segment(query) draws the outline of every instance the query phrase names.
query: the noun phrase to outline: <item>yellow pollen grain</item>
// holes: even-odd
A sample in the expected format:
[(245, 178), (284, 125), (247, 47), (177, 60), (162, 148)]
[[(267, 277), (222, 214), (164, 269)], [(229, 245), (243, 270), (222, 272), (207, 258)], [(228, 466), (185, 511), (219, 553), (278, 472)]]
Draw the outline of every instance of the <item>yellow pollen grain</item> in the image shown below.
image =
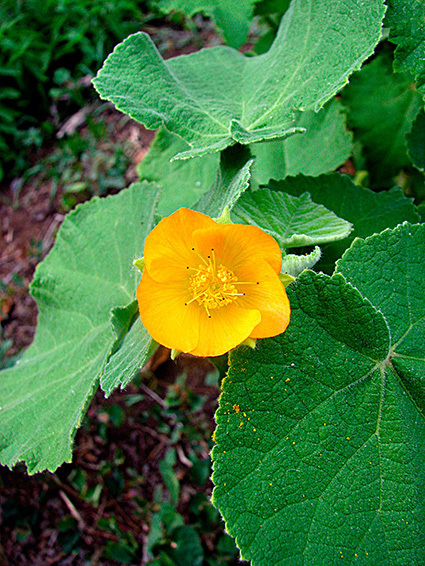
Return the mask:
[(284, 381), (286, 382), (290, 382), (290, 378), (288, 378)]
[(240, 406), (238, 404), (234, 404), (233, 406), (233, 410), (237, 413), (239, 413), (240, 409)]

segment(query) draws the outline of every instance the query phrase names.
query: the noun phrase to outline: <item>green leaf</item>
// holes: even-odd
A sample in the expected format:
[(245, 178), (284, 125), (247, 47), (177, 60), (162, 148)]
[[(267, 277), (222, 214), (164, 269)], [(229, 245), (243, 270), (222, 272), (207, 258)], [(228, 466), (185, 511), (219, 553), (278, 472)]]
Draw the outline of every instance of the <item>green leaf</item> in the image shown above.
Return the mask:
[[(194, 529), (186, 525), (177, 527), (171, 534), (171, 538), (174, 544), (171, 545), (169, 552), (176, 566), (188, 566), (189, 563), (192, 566), (202, 566), (204, 563), (204, 554), (200, 538)], [(187, 561), (189, 557), (190, 562)]]
[(128, 317), (123, 326), (122, 333), (118, 335), (117, 339), (113, 345), (106, 364), (101, 376), (100, 386), (105, 393), (105, 397), (109, 397), (112, 392), (119, 386), (123, 390), (133, 378), (138, 371), (142, 369), (157, 347), (157, 343), (153, 341), (149, 334), (142, 324), (139, 314), (137, 301), (134, 301), (123, 309), (113, 309), (111, 322), (114, 327), (117, 323), (117, 313), (125, 310)]
[(223, 213), (225, 209), (232, 210), (239, 197), (248, 187), (251, 174), (250, 171), (253, 161), (249, 150), (237, 144), (236, 146), (228, 148), (220, 154), (220, 165), (218, 169), (216, 179), (211, 189), (200, 198), (198, 202), (194, 205), (194, 209), (215, 218), (219, 218)]
[(290, 254), (286, 254), (283, 258), (283, 272), (288, 274), (292, 276), (292, 278), (297, 278), (302, 271), (313, 268), (317, 264), (321, 257), (321, 249), (316, 245), (312, 252), (302, 255)]
[(168, 491), (171, 501), (175, 508), (177, 507), (179, 501), (180, 489), (180, 483), (173, 468), (176, 463), (176, 453), (174, 449), (170, 449), (159, 463), (160, 472), (165, 485)]
[(194, 54), (163, 60), (148, 36), (142, 33), (133, 35), (117, 46), (97, 75), (94, 84), (102, 98), (112, 101), (117, 108), (152, 129), (164, 124), (168, 130), (179, 135), (191, 146), (192, 150), (180, 152), (176, 157), (184, 158), (222, 150), (236, 142), (247, 144), (267, 139), (287, 136), (298, 131), (293, 124), (294, 113), (298, 110), (317, 110), (346, 84), (349, 76), (372, 52), (380, 37), (384, 8), (382, 0), (369, 0), (368, 4), (361, 1), (336, 0), (331, 3), (294, 0), (284, 16), (276, 39), (269, 52), (257, 57), (247, 57), (228, 47), (206, 49)]
[[(412, 363), (419, 369), (425, 370), (425, 303), (424, 299), (425, 253), (425, 225), (411, 225), (406, 222), (392, 230), (387, 230), (380, 234), (369, 237), (364, 241), (356, 240), (350, 248), (338, 262), (336, 271), (342, 274), (347, 279), (381, 311), (390, 329), (393, 347), (391, 351), (391, 361), (396, 370), (402, 365)], [(425, 396), (420, 399), (416, 399), (416, 403), (423, 404)], [(425, 378), (425, 374), (418, 375), (421, 379)], [(367, 265), (367, 270), (362, 267)]]
[(295, 178), (289, 178), (277, 183), (271, 182), (269, 187), (292, 195), (298, 196), (306, 192), (310, 194), (313, 201), (324, 206), (335, 213), (339, 217), (351, 222), (353, 226), (353, 230), (347, 238), (322, 246), (322, 258), (317, 267), (329, 273), (333, 272), (335, 262), (349, 246), (355, 237), (367, 237), (388, 227), (392, 228), (406, 220), (413, 223), (418, 222), (419, 217), (413, 204), (413, 200), (404, 196), (400, 188), (393, 188), (388, 191), (377, 193), (354, 184), (348, 176), (337, 174), (331, 174), (313, 178), (299, 176)]
[(252, 561), (252, 566), (275, 564), (377, 564), (384, 566), (398, 564), (421, 565), (424, 556), (425, 444), (424, 400), (425, 342), (423, 283), (425, 276), (425, 226), (406, 224), (363, 241), (358, 239), (337, 266), (340, 272), (331, 277), (306, 271), (288, 289), (292, 311), (290, 325), (285, 333), (275, 338), (259, 341), (256, 351), (241, 347), (231, 353), (229, 374), (222, 384), (223, 391), (217, 413), (216, 445), (213, 450), (215, 488), (212, 500), (224, 516), (227, 531), (235, 537), (243, 558)]
[(345, 238), (350, 234), (352, 227), (350, 223), (338, 217), (323, 206), (313, 202), (308, 194), (303, 194), (298, 197), (267, 189), (260, 189), (256, 191), (244, 193), (238, 201), (232, 212), (232, 216), (237, 222), (256, 225), (274, 237), (283, 249), (329, 242)]
[(318, 112), (310, 111), (301, 113), (296, 121), (297, 126), (305, 128), (305, 133), (287, 138), (288, 139), (255, 144), (251, 147), (255, 160), (253, 168), (253, 180), (260, 185), (266, 184), (270, 179), (279, 180), (302, 173), (309, 176), (314, 176), (333, 171), (347, 160), (351, 153), (352, 134), (346, 129), (345, 116), (342, 111), (342, 105), (337, 99), (333, 99)]
[(166, 216), (172, 213), (181, 207), (192, 207), (199, 199), (202, 194), (209, 190), (214, 181), (219, 164), (219, 153), (209, 154), (195, 159), (170, 161), (173, 156), (191, 148), (181, 138), (168, 132), (165, 128), (160, 128), (147, 154), (137, 168), (140, 177), (160, 184), (163, 188), (158, 205), (158, 214)]
[[(30, 474), (47, 468), (52, 471), (65, 461), (71, 461), (72, 441), (84, 413), (98, 385), (100, 373), (115, 341), (110, 321), (110, 311), (118, 306), (126, 306), (133, 298), (140, 275), (132, 266), (132, 259), (142, 254), (145, 237), (154, 224), (154, 209), (158, 190), (146, 183), (136, 183), (131, 188), (111, 197), (93, 200), (78, 207), (67, 216), (59, 232), (55, 246), (46, 259), (38, 266), (31, 290), (40, 310), (35, 341), (16, 365), (0, 374), (0, 462), (10, 467), (20, 460), (26, 462)], [(119, 334), (123, 324), (117, 322), (115, 327)]]
[(267, 16), (274, 13), (283, 14), (286, 12), (290, 4), (290, 0), (261, 0), (255, 3), (255, 14), (258, 15)]
[(413, 121), (417, 114), (422, 102), (421, 96), (414, 90), (411, 77), (407, 74), (393, 74), (391, 57), (387, 54), (383, 54), (364, 66), (360, 72), (353, 75), (348, 86), (342, 91), (342, 99), (344, 104), (348, 109), (348, 124), (354, 131), (356, 137), (363, 145), (367, 162), (369, 173), (374, 184), (380, 186), (390, 186), (393, 178), (401, 168), (409, 164), (405, 135), (410, 129)]
[(218, 28), (222, 30), (227, 44), (237, 49), (246, 41), (252, 15), (254, 4), (256, 0), (167, 0), (156, 0), (156, 4), (160, 10), (167, 14), (173, 11), (183, 12), (189, 18), (200, 12), (213, 18)]
[(397, 45), (395, 53), (394, 70), (402, 72), (408, 72), (415, 77), (418, 90), (425, 95), (425, 68), (424, 64), (425, 56), (425, 29), (423, 24), (425, 17), (425, 5), (422, 0), (388, 0), (388, 9), (385, 21), (385, 25), (390, 27), (390, 33), (389, 40)]
[(418, 114), (412, 125), (411, 131), (406, 135), (409, 155), (415, 167), (421, 171), (425, 172), (425, 113), (423, 108)]

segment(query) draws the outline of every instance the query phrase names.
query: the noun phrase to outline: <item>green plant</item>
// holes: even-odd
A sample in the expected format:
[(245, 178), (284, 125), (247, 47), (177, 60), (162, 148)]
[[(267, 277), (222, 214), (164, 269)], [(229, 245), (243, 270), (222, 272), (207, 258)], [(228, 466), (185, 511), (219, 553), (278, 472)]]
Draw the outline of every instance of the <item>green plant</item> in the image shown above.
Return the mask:
[[(163, 160), (158, 148), (163, 140), (175, 160), (188, 160), (188, 177), (199, 180), (208, 155), (220, 152), (215, 179), (196, 195), (191, 181), (174, 188), (169, 182), (178, 170), (167, 166), (163, 188), (144, 179), (117, 195), (83, 204), (67, 216), (52, 252), (39, 268), (31, 288), (40, 308), (39, 327), (34, 343), (18, 365), (2, 373), (1, 458), (7, 466), (24, 459), (31, 474), (43, 468), (53, 469), (71, 458), (71, 440), (98, 383), (107, 397), (116, 387), (125, 388), (156, 347), (141, 321), (134, 295), (140, 276), (131, 266), (141, 256), (145, 239), (158, 221), (158, 210), (187, 206), (217, 219), (217, 223), (250, 223), (273, 235), (283, 254), (283, 274), (291, 306), (291, 321), (285, 333), (232, 349), (217, 412), (213, 463), (214, 501), (243, 556), (257, 566), (276, 564), (423, 564), (424, 460), (425, 423), (423, 418), (425, 229), (422, 223), (424, 152), (422, 126), (425, 70), (417, 49), (425, 44), (423, 30), (414, 24), (425, 16), (423, 3), (394, 0), (385, 5), (382, 0), (312, 2), (292, 0), (269, 52), (252, 58), (225, 46), (163, 61), (146, 34), (133, 34), (115, 49), (94, 81), (101, 96), (150, 128), (164, 127), (175, 137), (159, 134), (149, 165), (157, 183), (163, 182), (153, 163)], [(180, 546), (190, 539), (197, 562), (203, 561), (197, 540), (173, 511), (179, 492), (172, 449), (162, 463), (162, 474), (170, 496), (171, 522), (158, 511), (149, 548), (158, 564), (181, 563)], [(190, 288), (191, 279), (172, 272), (174, 240), (171, 236), (155, 244), (169, 256), (143, 272), (164, 284), (164, 301), (174, 301), (173, 288)], [(333, 99), (340, 91), (356, 148), (347, 166), (354, 178), (333, 171), (347, 159), (349, 141), (341, 105)], [(385, 13), (390, 39), (398, 47), (393, 51), (381, 34)], [(164, 431), (176, 441), (180, 428), (164, 423)], [(194, 233), (196, 242), (211, 233), (209, 229)], [(390, 138), (391, 159), (382, 170)], [(174, 412), (179, 394), (168, 396)], [(321, 145), (331, 148), (317, 160)], [(376, 191), (361, 186), (371, 180)], [(189, 295), (182, 309), (198, 297)], [(376, 102), (376, 87), (385, 84)], [(381, 119), (389, 107), (391, 120)], [(144, 261), (139, 259), (135, 263), (143, 271)], [(303, 150), (302, 135), (310, 151)], [(402, 187), (392, 185), (400, 178)]]

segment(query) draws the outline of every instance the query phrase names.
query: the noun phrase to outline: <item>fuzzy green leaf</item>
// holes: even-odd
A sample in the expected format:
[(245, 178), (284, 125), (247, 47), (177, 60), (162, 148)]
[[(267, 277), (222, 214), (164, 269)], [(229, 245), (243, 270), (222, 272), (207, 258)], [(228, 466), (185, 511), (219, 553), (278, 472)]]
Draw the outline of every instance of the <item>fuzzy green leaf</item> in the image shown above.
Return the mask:
[(338, 265), (340, 272), (332, 277), (305, 272), (288, 288), (292, 311), (290, 326), (283, 335), (259, 342), (256, 351), (242, 347), (231, 353), (229, 374), (222, 384), (223, 390), (217, 415), (216, 445), (213, 450), (215, 488), (212, 500), (224, 516), (227, 531), (235, 537), (243, 558), (252, 561), (252, 566), (295, 564), (377, 564), (384, 566), (397, 564), (422, 565), (425, 548), (425, 423), (424, 419), (425, 327), (424, 285), (425, 275), (425, 226), (406, 224), (363, 241), (357, 240)]
[(337, 99), (333, 99), (318, 112), (311, 111), (300, 113), (296, 121), (296, 125), (306, 130), (303, 134), (290, 137), (284, 140), (271, 141), (266, 143), (253, 144), (251, 149), (255, 158), (253, 169), (253, 180), (260, 185), (266, 184), (270, 179), (281, 180), (288, 176), (295, 176), (301, 173), (310, 176), (315, 176), (333, 171), (347, 160), (351, 153), (352, 134), (347, 130), (341, 103)]
[(399, 171), (403, 167), (409, 164), (405, 135), (410, 129), (413, 121), (423, 103), (421, 96), (414, 90), (411, 77), (407, 74), (394, 74), (392, 70), (392, 62), (389, 55), (385, 54), (378, 57), (363, 67), (360, 72), (353, 75), (348, 86), (342, 91), (342, 99), (344, 104), (348, 109), (348, 124), (354, 131), (356, 137), (363, 145), (369, 172), (373, 184), (379, 187), (392, 185), (392, 179)]
[(413, 204), (413, 200), (405, 197), (400, 188), (393, 188), (388, 191), (377, 193), (354, 184), (349, 177), (338, 174), (331, 174), (313, 178), (299, 176), (295, 178), (289, 178), (277, 183), (271, 182), (269, 187), (292, 195), (298, 196), (306, 192), (310, 194), (313, 201), (324, 206), (335, 213), (339, 217), (351, 222), (353, 226), (353, 230), (347, 238), (322, 246), (322, 259), (317, 267), (331, 274), (334, 270), (335, 262), (349, 246), (355, 237), (367, 237), (388, 227), (392, 228), (406, 220), (415, 224), (420, 219)]
[(239, 199), (232, 212), (232, 217), (235, 221), (258, 226), (277, 240), (282, 249), (299, 247), (321, 243), (326, 243), (345, 238), (350, 234), (352, 227), (350, 223), (338, 217), (323, 206), (313, 202), (308, 194), (304, 194), (298, 197), (267, 189), (260, 189), (256, 191), (244, 193)]
[(421, 0), (387, 0), (388, 8), (385, 21), (385, 25), (390, 27), (390, 41), (397, 45), (395, 56), (394, 66), (395, 70), (402, 72), (409, 72), (416, 80), (418, 90), (425, 95), (425, 29), (424, 25), (425, 15), (425, 3)]
[(110, 320), (110, 310), (118, 306), (126, 306), (133, 298), (140, 275), (132, 266), (132, 260), (142, 254), (144, 239), (154, 224), (154, 210), (158, 190), (146, 183), (137, 183), (127, 190), (106, 199), (95, 199), (78, 207), (67, 216), (59, 232), (55, 246), (46, 259), (38, 267), (30, 289), (39, 307), (38, 327), (34, 342), (15, 366), (0, 373), (0, 461), (10, 467), (20, 460), (26, 462), (30, 474), (47, 468), (52, 471), (65, 461), (70, 461), (73, 438), (88, 404), (97, 388), (101, 371), (116, 341), (116, 336), (123, 336), (126, 324), (123, 319), (115, 321), (115, 336)]
[(247, 144), (267, 139), (282, 138), (298, 131), (292, 123), (296, 110), (317, 110), (346, 84), (349, 76), (372, 52), (380, 37), (384, 6), (382, 0), (369, 0), (366, 4), (361, 0), (336, 0), (331, 3), (294, 0), (282, 20), (278, 34), (270, 50), (259, 57), (248, 57), (228, 47), (217, 47), (164, 61), (148, 36), (142, 33), (133, 35), (117, 46), (97, 75), (94, 84), (102, 98), (112, 101), (116, 107), (152, 129), (164, 124), (168, 130), (181, 136), (193, 149), (178, 154), (179, 159), (222, 150), (236, 142)]
[(222, 152), (220, 158), (220, 165), (218, 169), (216, 179), (211, 189), (201, 197), (199, 201), (195, 204), (194, 209), (207, 214), (212, 217), (217, 218), (221, 216), (225, 209), (232, 210), (236, 202), (242, 193), (248, 188), (250, 179), (252, 162), (250, 151), (242, 146), (239, 145), (228, 148)]
[(117, 308), (112, 310), (111, 322), (117, 335), (117, 339), (112, 347), (105, 367), (101, 376), (100, 385), (107, 398), (119, 386), (122, 390), (133, 379), (138, 370), (142, 368), (153, 353), (157, 346), (143, 325), (140, 318), (137, 301), (136, 300), (123, 308)]
[(165, 216), (172, 213), (181, 207), (192, 207), (198, 201), (202, 194), (210, 189), (216, 176), (220, 158), (218, 153), (208, 154), (195, 159), (170, 161), (173, 156), (191, 148), (181, 138), (161, 128), (158, 132), (146, 156), (138, 166), (137, 171), (141, 178), (158, 183), (163, 187), (158, 205), (158, 214)]

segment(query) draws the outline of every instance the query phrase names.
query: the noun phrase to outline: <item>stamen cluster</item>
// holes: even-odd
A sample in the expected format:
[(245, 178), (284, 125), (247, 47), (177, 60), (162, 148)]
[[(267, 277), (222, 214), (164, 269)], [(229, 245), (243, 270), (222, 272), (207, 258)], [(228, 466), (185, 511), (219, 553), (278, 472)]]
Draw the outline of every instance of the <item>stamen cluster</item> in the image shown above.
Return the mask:
[(198, 270), (195, 274), (190, 277), (189, 290), (193, 296), (192, 301), (196, 300), (198, 304), (204, 306), (210, 318), (210, 309), (215, 309), (223, 307), (234, 302), (240, 294), (234, 284), (238, 279), (233, 272), (221, 264), (216, 268), (215, 263), (210, 259), (207, 265), (199, 265)]

